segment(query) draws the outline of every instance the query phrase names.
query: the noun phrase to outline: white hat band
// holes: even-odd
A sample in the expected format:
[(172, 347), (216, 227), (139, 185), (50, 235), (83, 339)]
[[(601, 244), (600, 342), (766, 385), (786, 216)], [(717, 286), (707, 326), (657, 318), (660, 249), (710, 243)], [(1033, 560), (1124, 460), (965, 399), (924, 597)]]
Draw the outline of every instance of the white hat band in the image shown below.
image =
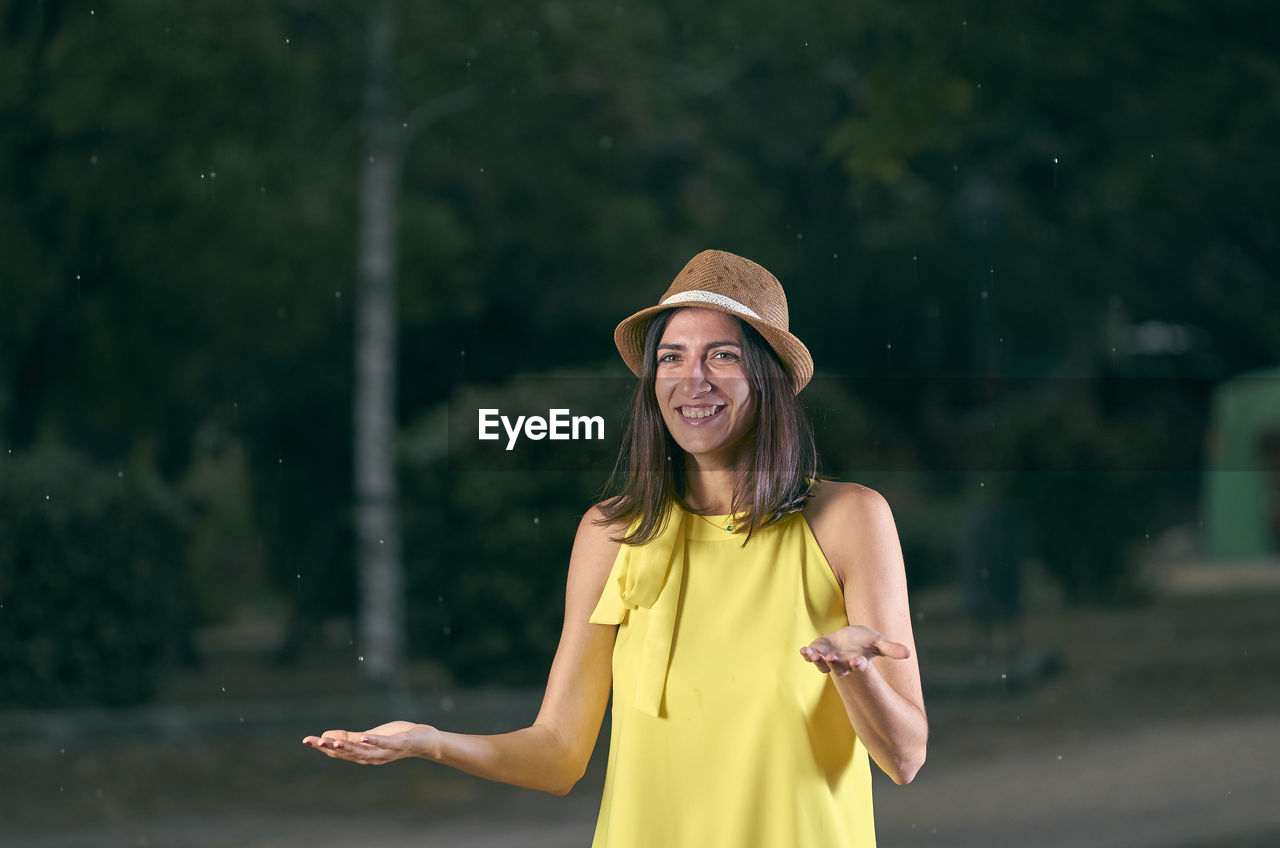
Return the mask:
[(745, 305), (729, 297), (716, 293), (704, 290), (689, 290), (672, 295), (661, 302), (663, 306), (687, 303), (700, 303), (712, 305), (763, 321), (757, 313)]

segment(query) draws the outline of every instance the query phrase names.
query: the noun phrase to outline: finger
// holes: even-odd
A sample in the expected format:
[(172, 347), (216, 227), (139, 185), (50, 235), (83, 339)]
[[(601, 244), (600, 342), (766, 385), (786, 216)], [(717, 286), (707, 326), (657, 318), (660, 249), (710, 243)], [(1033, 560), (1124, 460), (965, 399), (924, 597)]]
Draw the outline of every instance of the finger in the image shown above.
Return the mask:
[(844, 660), (838, 655), (833, 654), (822, 657), (823, 659), (830, 668), (832, 673), (838, 676), (844, 676), (849, 674), (852, 670), (848, 661)]
[(386, 755), (379, 750), (363, 744), (353, 739), (348, 740), (335, 742), (320, 749), (327, 757), (363, 764), (383, 761)]
[(908, 659), (911, 655), (911, 651), (906, 645), (886, 639), (878, 639), (874, 645), (874, 648), (879, 655), (894, 659)]
[(303, 744), (311, 747), (320, 749), (332, 747), (336, 740), (332, 737), (326, 735), (322, 736), (309, 735), (302, 740)]
[(331, 748), (341, 750), (354, 741), (352, 734), (344, 730), (330, 730), (324, 732), (321, 737), (319, 744), (321, 748)]
[(820, 653), (811, 646), (805, 646), (800, 649), (800, 653), (805, 660), (813, 665), (821, 672), (825, 674), (830, 673), (830, 668), (822, 659)]
[(832, 652), (836, 647), (824, 636), (816, 639), (807, 646), (811, 652), (819, 655)]

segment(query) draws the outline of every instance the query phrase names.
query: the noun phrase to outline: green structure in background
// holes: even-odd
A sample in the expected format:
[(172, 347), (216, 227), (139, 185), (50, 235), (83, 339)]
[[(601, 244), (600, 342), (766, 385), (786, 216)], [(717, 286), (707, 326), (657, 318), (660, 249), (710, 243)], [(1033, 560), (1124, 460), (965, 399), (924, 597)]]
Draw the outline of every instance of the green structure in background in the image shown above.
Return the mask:
[(1214, 399), (1205, 492), (1205, 553), (1209, 560), (1257, 560), (1280, 554), (1280, 368), (1244, 374), (1221, 384)]

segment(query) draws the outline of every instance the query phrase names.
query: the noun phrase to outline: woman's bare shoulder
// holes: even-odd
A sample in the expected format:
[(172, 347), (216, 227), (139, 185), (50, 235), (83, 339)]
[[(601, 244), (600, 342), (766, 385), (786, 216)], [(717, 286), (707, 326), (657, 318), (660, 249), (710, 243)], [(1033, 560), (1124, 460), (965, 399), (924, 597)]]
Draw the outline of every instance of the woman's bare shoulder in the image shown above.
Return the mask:
[(620, 529), (618, 523), (610, 522), (598, 504), (587, 511), (580, 520), (570, 556), (566, 602), (566, 625), (575, 620), (585, 622), (599, 599), (620, 548), (620, 543), (615, 540), (625, 528)]
[(866, 573), (865, 558), (869, 552), (882, 550), (888, 553), (897, 548), (897, 535), (891, 511), (884, 497), (875, 490), (859, 484), (833, 481), (820, 481), (805, 512), (814, 536), (842, 587), (850, 575)]
[(611, 504), (611, 500), (604, 500), (591, 506), (583, 516), (580, 522), (580, 530), (589, 527), (607, 536), (618, 536), (620, 530), (625, 532), (626, 522), (621, 519), (611, 519), (605, 508)]
[(843, 525), (882, 519), (889, 509), (888, 505), (883, 496), (875, 490), (858, 483), (824, 480), (818, 482), (805, 512), (811, 523), (837, 522)]
[(589, 555), (593, 558), (606, 557), (611, 563), (620, 546), (617, 538), (625, 533), (627, 527), (623, 522), (609, 519), (603, 507), (609, 502), (605, 501), (596, 504), (586, 511), (580, 521), (574, 543), (574, 555), (581, 553)]

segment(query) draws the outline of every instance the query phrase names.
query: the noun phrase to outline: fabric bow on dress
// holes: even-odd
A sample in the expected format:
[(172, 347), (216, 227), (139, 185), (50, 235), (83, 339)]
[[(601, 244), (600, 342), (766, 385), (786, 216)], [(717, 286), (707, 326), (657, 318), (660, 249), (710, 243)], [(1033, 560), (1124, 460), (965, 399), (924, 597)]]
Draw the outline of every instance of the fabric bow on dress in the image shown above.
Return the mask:
[(591, 623), (620, 625), (631, 610), (646, 610), (649, 618), (635, 690), (634, 708), (655, 717), (660, 715), (685, 567), (684, 523), (686, 512), (673, 506), (657, 538), (642, 546), (622, 545), (600, 599), (590, 618)]

